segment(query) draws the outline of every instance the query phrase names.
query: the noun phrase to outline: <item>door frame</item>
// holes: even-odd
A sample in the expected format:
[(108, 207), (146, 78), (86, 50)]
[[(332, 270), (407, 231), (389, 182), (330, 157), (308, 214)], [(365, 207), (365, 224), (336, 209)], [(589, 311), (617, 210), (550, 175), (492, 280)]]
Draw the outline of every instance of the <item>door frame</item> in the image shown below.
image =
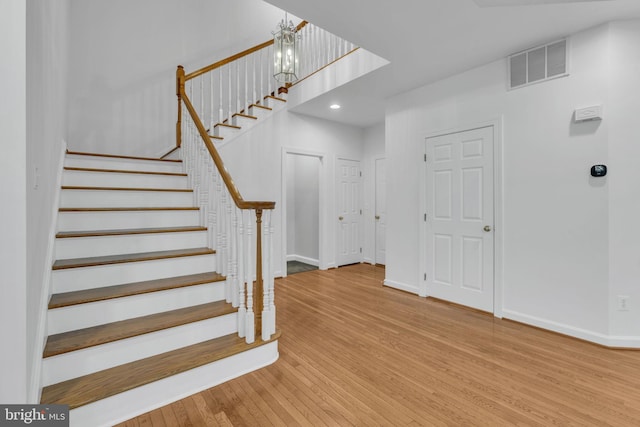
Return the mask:
[[(335, 190), (334, 195), (334, 222), (339, 215), (339, 205), (338, 201), (339, 189), (339, 177), (338, 164), (340, 160), (342, 160), (358, 162), (360, 166), (359, 200), (360, 211), (363, 212), (363, 204), (364, 200), (363, 189), (363, 160), (361, 159), (350, 158), (345, 156), (336, 156), (334, 164), (334, 186)], [(339, 227), (335, 224), (335, 246), (334, 250), (335, 256), (335, 268), (340, 268), (339, 259), (340, 232)], [(360, 214), (360, 223), (358, 235), (358, 240), (360, 248), (363, 248), (364, 214)], [(359, 262), (362, 263), (364, 259), (364, 252), (361, 252)]]
[(318, 229), (319, 235), (319, 270), (327, 270), (327, 266), (325, 250), (325, 232), (326, 210), (326, 178), (327, 174), (326, 155), (325, 153), (302, 149), (289, 147), (282, 147), (281, 162), (281, 189), (282, 201), (281, 216), (282, 220), (281, 231), (281, 245), (282, 259), (281, 263), (282, 273), (282, 277), (287, 277), (287, 261), (286, 257), (287, 247), (287, 184), (286, 180), (287, 176), (287, 154), (300, 155), (318, 158), (320, 162), (319, 169), (319, 213), (318, 219), (319, 225)]
[(419, 270), (418, 274), (419, 296), (424, 297), (429, 297), (426, 277), (427, 240), (427, 228), (424, 220), (427, 204), (426, 196), (427, 164), (422, 157), (426, 155), (425, 148), (427, 139), (487, 127), (493, 127), (494, 140), (493, 145), (494, 211), (494, 220), (493, 224), (494, 240), (494, 317), (503, 318), (503, 288), (504, 266), (503, 261), (504, 235), (503, 222), (504, 212), (503, 157), (503, 116), (492, 120), (458, 125), (452, 128), (431, 131), (425, 132), (420, 140), (421, 146), (419, 150), (420, 156), (419, 208), (418, 216), (419, 226)]
[[(376, 212), (378, 193), (377, 178), (377, 160), (385, 160), (385, 170), (387, 160), (386, 156), (380, 156), (374, 158), (373, 165), (374, 197), (374, 203), (373, 207), (374, 215), (377, 215), (377, 210)], [(373, 257), (373, 265), (377, 265), (378, 242), (377, 237), (378, 230), (377, 229), (377, 221), (374, 216), (374, 226)], [(385, 267), (386, 265), (386, 255), (385, 257)], [(386, 187), (385, 190), (386, 193)], [(386, 237), (385, 240), (386, 243)]]

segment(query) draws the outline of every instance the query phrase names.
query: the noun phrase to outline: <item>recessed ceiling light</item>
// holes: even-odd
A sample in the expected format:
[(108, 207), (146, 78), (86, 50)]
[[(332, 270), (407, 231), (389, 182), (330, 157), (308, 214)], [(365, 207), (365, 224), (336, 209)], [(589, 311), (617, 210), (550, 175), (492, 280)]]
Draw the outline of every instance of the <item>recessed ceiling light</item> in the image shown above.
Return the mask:
[(332, 104), (331, 106), (330, 104), (330, 109), (336, 110), (341, 108), (342, 107), (338, 104)]

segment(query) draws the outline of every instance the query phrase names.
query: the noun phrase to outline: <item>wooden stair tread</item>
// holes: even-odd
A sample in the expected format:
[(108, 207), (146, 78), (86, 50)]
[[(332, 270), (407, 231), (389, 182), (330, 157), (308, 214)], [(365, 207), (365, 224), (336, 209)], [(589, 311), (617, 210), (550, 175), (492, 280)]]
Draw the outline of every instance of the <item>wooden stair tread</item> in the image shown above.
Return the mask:
[(83, 208), (76, 207), (70, 208), (60, 208), (58, 212), (105, 212), (116, 211), (120, 212), (125, 211), (171, 211), (194, 210), (199, 210), (199, 207), (193, 207), (189, 206), (187, 207), (120, 207), (116, 208), (112, 207), (105, 207), (101, 208), (97, 207)]
[(241, 127), (239, 126), (232, 125), (225, 123), (217, 123), (214, 127), (214, 128), (219, 126), (231, 128), (236, 129), (241, 129)]
[(158, 188), (146, 188), (124, 187), (106, 187), (84, 186), (62, 186), (61, 189), (64, 190), (78, 190), (101, 191), (141, 191), (164, 192), (193, 192), (193, 189), (180, 189)]
[(245, 118), (257, 120), (258, 118), (255, 116), (249, 115), (242, 113), (236, 113), (231, 117), (243, 117)]
[(148, 228), (126, 229), (101, 230), (83, 231), (72, 231), (60, 232), (56, 234), (56, 238), (94, 237), (103, 236), (129, 235), (146, 234), (172, 233), (177, 232), (183, 232), (206, 231), (207, 227), (197, 226), (181, 226), (177, 227), (168, 227)]
[(67, 155), (73, 155), (90, 156), (97, 157), (116, 158), (121, 159), (144, 160), (166, 162), (174, 162), (181, 163), (183, 160), (175, 159), (165, 159), (145, 157), (134, 156), (120, 155), (104, 154), (98, 153), (82, 152), (72, 151), (67, 150)]
[(185, 287), (216, 282), (223, 281), (227, 278), (215, 272), (202, 273), (161, 279), (130, 283), (126, 284), (55, 294), (51, 298), (49, 302), (48, 308), (52, 309), (124, 297)]
[(249, 108), (254, 107), (271, 111), (272, 109), (272, 108), (264, 106), (257, 104), (251, 104)]
[(215, 251), (209, 248), (192, 248), (186, 249), (172, 250), (112, 255), (105, 256), (56, 260), (52, 268), (56, 270), (103, 265), (107, 265), (124, 263), (145, 261), (161, 259), (200, 255), (215, 254)]
[(213, 135), (209, 135), (210, 138), (219, 140), (223, 140), (224, 138), (219, 136)]
[(160, 172), (150, 171), (125, 170), (115, 169), (89, 168), (77, 167), (64, 167), (64, 170), (73, 171), (91, 172), (114, 173), (138, 174), (151, 175), (155, 175), (178, 176), (182, 177), (184, 176), (188, 176), (187, 173)]
[(287, 100), (272, 95), (269, 95), (265, 96), (265, 99), (271, 99), (283, 102), (287, 102)]
[(43, 388), (41, 399), (42, 404), (66, 404), (72, 409), (106, 398), (125, 391), (223, 359), (260, 346), (278, 339), (281, 331), (277, 331), (268, 342), (257, 338), (253, 344), (246, 344), (244, 339), (239, 337), (235, 334), (231, 334), (161, 354), (125, 364), (84, 376), (48, 386)]
[(43, 356), (45, 358), (141, 335), (204, 320), (236, 312), (231, 304), (223, 300), (149, 315), (82, 329), (51, 335), (48, 337)]

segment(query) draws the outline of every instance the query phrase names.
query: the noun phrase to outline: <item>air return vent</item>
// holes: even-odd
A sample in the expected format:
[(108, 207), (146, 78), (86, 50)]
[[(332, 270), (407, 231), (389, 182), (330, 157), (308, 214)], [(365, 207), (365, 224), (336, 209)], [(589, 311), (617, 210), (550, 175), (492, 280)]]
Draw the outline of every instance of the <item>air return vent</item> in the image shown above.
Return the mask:
[(568, 57), (567, 40), (565, 39), (545, 45), (533, 48), (526, 51), (515, 54), (508, 57), (509, 75), (509, 88), (512, 89), (568, 75), (567, 59)]

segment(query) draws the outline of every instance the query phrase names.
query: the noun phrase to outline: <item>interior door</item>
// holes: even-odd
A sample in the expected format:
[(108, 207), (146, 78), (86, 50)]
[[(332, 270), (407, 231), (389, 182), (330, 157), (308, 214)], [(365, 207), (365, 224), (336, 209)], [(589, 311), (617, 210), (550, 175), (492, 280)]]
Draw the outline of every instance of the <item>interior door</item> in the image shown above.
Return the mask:
[(493, 313), (494, 289), (494, 245), (493, 222), (494, 215), (493, 148), (493, 127), (490, 126), (426, 139), (427, 237), (427, 291), (430, 296), (472, 307)]
[(377, 264), (386, 265), (386, 187), (385, 189), (386, 179), (385, 158), (381, 158), (375, 160), (375, 263)]
[(360, 187), (361, 189), (360, 162), (352, 160), (338, 159), (337, 164), (337, 179), (338, 183), (337, 190), (337, 207), (338, 213), (337, 217), (338, 227), (338, 250), (337, 265), (339, 266), (361, 262), (362, 258), (360, 240), (361, 204)]

